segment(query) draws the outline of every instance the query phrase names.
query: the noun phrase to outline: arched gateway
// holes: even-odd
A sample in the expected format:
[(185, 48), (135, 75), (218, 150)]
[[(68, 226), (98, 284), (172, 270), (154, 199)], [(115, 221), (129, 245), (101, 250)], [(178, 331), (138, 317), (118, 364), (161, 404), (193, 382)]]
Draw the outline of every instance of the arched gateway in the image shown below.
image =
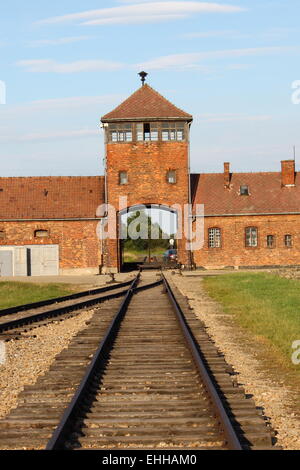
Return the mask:
[[(190, 201), (189, 148), (189, 135), (192, 116), (176, 107), (148, 85), (144, 83), (136, 92), (114, 110), (102, 117), (101, 121), (105, 132), (105, 149), (106, 171), (105, 176), (106, 202), (108, 206), (116, 209), (107, 212), (109, 218), (115, 217), (117, 221), (110, 221), (117, 226), (116, 234), (120, 234), (118, 214), (128, 207), (143, 205), (145, 206), (154, 205), (171, 208), (175, 211), (183, 214)], [(106, 238), (103, 248), (103, 264), (106, 269), (112, 271), (120, 271), (121, 265), (119, 235)], [(182, 217), (178, 217), (180, 237), (177, 242), (179, 262), (186, 266), (190, 264), (190, 256), (186, 248), (186, 228)]]

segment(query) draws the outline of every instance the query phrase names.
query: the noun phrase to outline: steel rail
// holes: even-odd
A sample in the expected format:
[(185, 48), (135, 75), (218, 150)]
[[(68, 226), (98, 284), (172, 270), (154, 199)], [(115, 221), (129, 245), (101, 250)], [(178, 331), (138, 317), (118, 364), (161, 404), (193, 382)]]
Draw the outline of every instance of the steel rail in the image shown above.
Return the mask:
[(97, 297), (70, 305), (49, 310), (37, 314), (31, 315), (17, 319), (13, 320), (0, 324), (0, 334), (7, 331), (41, 321), (45, 319), (56, 317), (78, 310), (88, 307), (113, 299), (124, 296), (129, 290), (125, 290), (116, 293), (110, 294), (105, 296)]
[(74, 420), (76, 420), (76, 414), (84, 402), (86, 394), (88, 393), (88, 388), (93, 379), (93, 377), (105, 362), (112, 343), (119, 329), (121, 323), (125, 315), (136, 286), (140, 278), (140, 272), (132, 283), (118, 311), (107, 330), (106, 333), (92, 359), (79, 386), (76, 391), (69, 405), (65, 411), (60, 422), (48, 443), (45, 450), (63, 450), (66, 438), (72, 427)]
[(177, 301), (165, 276), (162, 275), (165, 288), (175, 312), (188, 346), (191, 352), (196, 366), (199, 372), (201, 378), (208, 393), (220, 423), (220, 425), (230, 450), (243, 450), (239, 440), (216, 389), (208, 373), (198, 348), (198, 344), (194, 337), (194, 336)]
[(11, 307), (4, 309), (0, 310), (0, 317), (5, 316), (11, 314), (18, 313), (27, 310), (38, 308), (49, 305), (62, 302), (79, 298), (86, 296), (95, 295), (104, 292), (109, 292), (109, 291), (128, 286), (132, 283), (132, 280), (126, 282), (100, 288), (93, 289), (72, 294), (65, 296), (49, 299), (27, 304)]

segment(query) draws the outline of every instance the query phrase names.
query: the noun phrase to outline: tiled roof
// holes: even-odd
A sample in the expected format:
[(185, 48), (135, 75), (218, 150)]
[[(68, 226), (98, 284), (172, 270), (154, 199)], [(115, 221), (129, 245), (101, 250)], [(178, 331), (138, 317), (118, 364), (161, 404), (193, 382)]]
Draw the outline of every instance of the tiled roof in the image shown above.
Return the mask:
[(160, 119), (181, 119), (191, 121), (192, 117), (191, 115), (178, 108), (152, 88), (146, 84), (140, 88), (127, 99), (111, 112), (102, 117), (102, 122), (117, 120), (122, 120), (153, 119), (151, 118)]
[[(296, 173), (295, 187), (282, 187), (281, 182), (281, 173), (277, 172), (262, 172), (258, 173), (232, 173), (229, 189), (224, 187), (224, 174), (191, 174), (191, 183), (193, 199), (193, 204), (205, 204), (205, 215), (240, 214), (259, 214), (300, 212), (300, 174)], [(239, 191), (241, 185), (248, 185), (250, 196), (240, 196)]]
[(0, 219), (52, 219), (83, 218), (95, 218), (97, 207), (104, 202), (104, 176), (91, 176), (89, 177), (5, 177), (0, 178)]

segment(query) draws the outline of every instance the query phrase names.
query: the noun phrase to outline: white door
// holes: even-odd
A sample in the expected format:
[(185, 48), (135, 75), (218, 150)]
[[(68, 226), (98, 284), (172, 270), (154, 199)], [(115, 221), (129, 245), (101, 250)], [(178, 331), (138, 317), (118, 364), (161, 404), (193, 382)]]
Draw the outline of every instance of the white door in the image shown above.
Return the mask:
[(28, 275), (27, 270), (27, 248), (25, 247), (16, 247), (14, 250), (14, 269), (15, 267), (14, 274), (16, 276), (26, 276)]
[(31, 276), (45, 276), (58, 275), (59, 271), (59, 266), (58, 245), (44, 245), (40, 246), (31, 246), (30, 249), (31, 271)]
[(0, 250), (0, 276), (13, 276), (13, 254), (12, 250)]

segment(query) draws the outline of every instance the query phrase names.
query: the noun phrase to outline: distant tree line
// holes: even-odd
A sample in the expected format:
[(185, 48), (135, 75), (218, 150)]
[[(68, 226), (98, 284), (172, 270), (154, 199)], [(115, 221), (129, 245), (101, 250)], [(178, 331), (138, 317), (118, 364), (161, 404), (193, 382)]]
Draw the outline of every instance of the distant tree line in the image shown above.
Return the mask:
[(124, 249), (128, 250), (143, 251), (148, 250), (150, 242), (151, 249), (162, 249), (167, 250), (169, 247), (169, 242), (170, 238), (174, 238), (174, 234), (171, 235), (164, 232), (158, 222), (153, 222), (151, 217), (143, 210), (135, 212), (127, 218), (126, 224), (122, 223), (121, 232), (121, 236), (123, 239)]

